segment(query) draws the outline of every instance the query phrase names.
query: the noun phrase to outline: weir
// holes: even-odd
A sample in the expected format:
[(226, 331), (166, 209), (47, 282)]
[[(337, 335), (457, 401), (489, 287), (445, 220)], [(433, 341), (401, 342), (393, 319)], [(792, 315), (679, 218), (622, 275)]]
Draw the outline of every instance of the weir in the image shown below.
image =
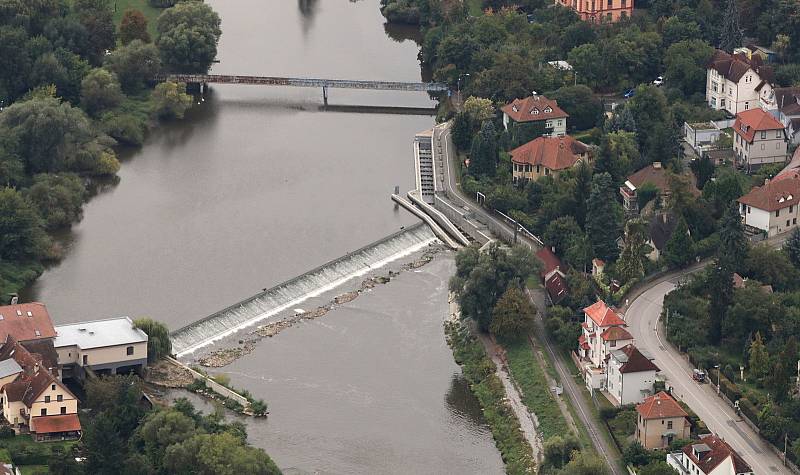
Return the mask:
[(437, 239), (429, 228), (422, 223), (418, 223), (334, 260), (190, 324), (171, 333), (173, 352), (179, 357), (191, 353), (197, 349), (295, 306), (308, 299), (333, 289), (349, 280), (423, 248)]

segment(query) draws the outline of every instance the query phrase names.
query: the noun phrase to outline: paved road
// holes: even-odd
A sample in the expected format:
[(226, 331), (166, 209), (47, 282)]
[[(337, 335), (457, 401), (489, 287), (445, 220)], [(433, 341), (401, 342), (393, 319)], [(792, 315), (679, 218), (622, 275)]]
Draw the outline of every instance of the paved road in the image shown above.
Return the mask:
[[(613, 455), (618, 452), (599, 435), (605, 430), (593, 416), (588, 402), (583, 396), (565, 362), (561, 353), (554, 351), (544, 328), (541, 312), (537, 322), (537, 331), (540, 336), (539, 340), (543, 341), (558, 374), (565, 393), (570, 399), (577, 412), (582, 424), (586, 427), (595, 450), (603, 457), (614, 475), (622, 475), (627, 473), (620, 468), (619, 460)], [(499, 226), (508, 226), (496, 219), (470, 199), (465, 196), (458, 186), (458, 161), (455, 155), (455, 148), (451, 141), (449, 124), (434, 128), (434, 148), (440, 144), (445, 157), (444, 170), (440, 171), (444, 177), (444, 189), (447, 193), (449, 199), (459, 206), (464, 206), (468, 208), (483, 222), (492, 222)], [(543, 293), (529, 292), (529, 296), (539, 309), (546, 309), (544, 302)], [(519, 241), (535, 250), (539, 248), (532, 242), (520, 234)]]
[(626, 313), (626, 320), (638, 346), (646, 350), (655, 358), (655, 362), (667, 378), (677, 397), (690, 406), (707, 425), (709, 429), (723, 438), (744, 457), (756, 474), (792, 473), (784, 467), (780, 458), (761, 437), (736, 415), (731, 407), (717, 395), (711, 385), (695, 383), (691, 377), (693, 368), (681, 354), (664, 340), (663, 329), (659, 322), (664, 296), (676, 287), (677, 278), (658, 283), (638, 296), (629, 306)]

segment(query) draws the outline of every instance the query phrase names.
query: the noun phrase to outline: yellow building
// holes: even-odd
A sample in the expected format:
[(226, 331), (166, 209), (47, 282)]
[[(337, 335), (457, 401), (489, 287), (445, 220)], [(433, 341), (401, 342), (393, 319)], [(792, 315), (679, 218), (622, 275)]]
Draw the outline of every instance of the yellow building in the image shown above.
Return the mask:
[(513, 179), (515, 183), (521, 180), (536, 180), (543, 176), (556, 175), (562, 171), (576, 166), (582, 162), (589, 163), (589, 146), (569, 136), (561, 136), (559, 137), (539, 137), (511, 151)]
[(688, 415), (678, 403), (668, 394), (662, 391), (646, 399), (635, 407), (638, 414), (637, 422), (636, 439), (647, 449), (667, 448), (674, 439), (688, 439), (690, 435), (690, 425), (687, 419)]

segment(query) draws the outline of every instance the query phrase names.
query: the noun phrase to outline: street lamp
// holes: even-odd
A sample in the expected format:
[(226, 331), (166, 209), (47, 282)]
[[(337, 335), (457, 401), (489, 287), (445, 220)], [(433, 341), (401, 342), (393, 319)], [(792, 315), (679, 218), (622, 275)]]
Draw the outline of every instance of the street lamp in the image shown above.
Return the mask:
[(719, 397), (720, 391), (720, 377), (721, 369), (719, 364), (718, 364), (713, 367), (716, 369), (717, 369), (718, 376), (717, 393)]

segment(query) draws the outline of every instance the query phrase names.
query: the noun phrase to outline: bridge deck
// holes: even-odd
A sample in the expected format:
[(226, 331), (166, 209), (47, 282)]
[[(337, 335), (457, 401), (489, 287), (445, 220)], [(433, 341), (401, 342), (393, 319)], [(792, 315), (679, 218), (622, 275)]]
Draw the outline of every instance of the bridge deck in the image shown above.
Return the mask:
[(404, 82), (386, 81), (374, 81), (312, 78), (296, 78), (280, 77), (200, 74), (169, 74), (158, 78), (177, 82), (192, 83), (212, 83), (281, 86), (362, 89), (408, 91), (425, 91), (434, 92), (448, 90), (448, 85), (441, 83)]

